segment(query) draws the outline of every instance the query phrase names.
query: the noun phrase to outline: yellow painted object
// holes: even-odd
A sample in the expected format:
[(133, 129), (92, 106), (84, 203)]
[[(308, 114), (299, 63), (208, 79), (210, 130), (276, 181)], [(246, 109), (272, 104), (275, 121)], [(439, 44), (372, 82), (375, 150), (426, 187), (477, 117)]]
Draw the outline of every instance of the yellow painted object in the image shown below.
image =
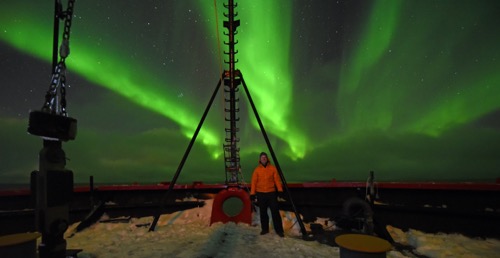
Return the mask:
[(36, 231), (32, 233), (22, 233), (0, 236), (0, 257), (4, 258), (15, 257), (36, 257), (36, 239), (42, 235)]
[[(341, 257), (385, 257), (386, 252), (392, 249), (392, 245), (387, 241), (383, 239), (374, 236), (361, 234), (344, 234), (335, 238), (335, 241), (339, 246), (341, 250)], [(344, 256), (342, 255), (344, 252)]]

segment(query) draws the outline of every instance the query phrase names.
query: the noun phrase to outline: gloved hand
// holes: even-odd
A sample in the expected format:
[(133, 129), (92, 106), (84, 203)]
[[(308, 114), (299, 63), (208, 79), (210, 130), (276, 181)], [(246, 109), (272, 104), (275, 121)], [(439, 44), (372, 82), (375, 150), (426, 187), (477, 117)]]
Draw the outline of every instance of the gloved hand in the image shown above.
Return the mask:
[(282, 202), (286, 201), (287, 197), (286, 199), (286, 194), (283, 192), (277, 192), (277, 197), (278, 201), (284, 201)]
[(256, 202), (256, 195), (250, 195), (250, 198), (251, 202)]

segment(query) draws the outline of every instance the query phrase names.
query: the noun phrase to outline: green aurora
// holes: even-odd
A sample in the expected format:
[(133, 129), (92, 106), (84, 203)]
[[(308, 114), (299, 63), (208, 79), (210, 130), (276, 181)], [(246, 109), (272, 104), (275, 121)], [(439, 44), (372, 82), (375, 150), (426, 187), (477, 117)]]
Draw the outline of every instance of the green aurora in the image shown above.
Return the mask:
[[(500, 37), (497, 32), (499, 1), (455, 1), (288, 1), (240, 0), (236, 9), (241, 23), (237, 36), (237, 68), (242, 71), (288, 181), (365, 180), (370, 170), (375, 170), (378, 179), (404, 181), (452, 180), (490, 181), (500, 177), (500, 91)], [(79, 120), (78, 139), (63, 146), (70, 160), (66, 166), (74, 171), (77, 182), (85, 182), (90, 174), (102, 182), (154, 182), (170, 180), (189, 142), (220, 76), (222, 54), (218, 51), (224, 51), (223, 2), (217, 0), (217, 16), (212, 1), (122, 1), (111, 3), (95, 1), (76, 1), (71, 38), (71, 54), (67, 61), (69, 88), (69, 115)], [(42, 143), (26, 133), (28, 110), (40, 108), (49, 83), (52, 40), (52, 4), (39, 1), (22, 2), (3, 1), (0, 19), (0, 46), (2, 50), (2, 90), (0, 119), (2, 154), (1, 182), (28, 183), (29, 172), (37, 167), (37, 155)], [(224, 182), (222, 146), (224, 136), (223, 93), (219, 91), (219, 97), (210, 112), (179, 181)], [(242, 165), (247, 179), (257, 161), (257, 154), (266, 148), (244, 93), (240, 91), (240, 128)]]

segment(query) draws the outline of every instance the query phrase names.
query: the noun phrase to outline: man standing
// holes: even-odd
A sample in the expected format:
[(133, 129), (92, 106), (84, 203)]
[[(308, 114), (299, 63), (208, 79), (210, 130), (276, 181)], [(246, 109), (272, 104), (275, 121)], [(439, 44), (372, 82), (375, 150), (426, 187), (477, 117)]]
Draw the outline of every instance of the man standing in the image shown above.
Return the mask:
[(251, 186), (251, 190), (250, 194), (253, 201), (257, 198), (259, 209), (260, 209), (261, 235), (267, 234), (269, 231), (269, 217), (267, 211), (270, 207), (275, 232), (281, 237), (285, 237), (278, 205), (277, 196), (277, 192), (281, 194), (283, 190), (281, 181), (275, 166), (271, 164), (266, 153), (262, 152), (260, 155), (259, 165), (255, 169), (252, 176)]

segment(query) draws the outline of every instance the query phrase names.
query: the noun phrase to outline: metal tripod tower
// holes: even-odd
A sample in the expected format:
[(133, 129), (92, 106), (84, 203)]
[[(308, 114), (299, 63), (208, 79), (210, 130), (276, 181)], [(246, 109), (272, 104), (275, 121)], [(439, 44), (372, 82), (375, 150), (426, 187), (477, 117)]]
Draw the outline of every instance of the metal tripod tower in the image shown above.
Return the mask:
[(222, 74), (220, 79), (205, 110), (175, 174), (169, 185), (169, 189), (161, 201), (159, 209), (148, 231), (154, 231), (162, 212), (164, 205), (175, 185), (184, 164), (194, 143), (220, 87), (223, 80), (224, 83), (226, 122), (226, 134), (225, 143), (223, 144), (225, 157), (226, 185), (230, 184), (235, 185), (239, 185), (238, 175), (240, 168), (240, 162), (237, 133), (239, 130), (236, 124), (239, 119), (237, 116), (239, 99), (236, 96), (239, 90), (239, 85), (242, 84), (259, 126), (282, 182), (283, 188), (294, 211), (298, 223), (301, 229), (302, 236), (305, 240), (308, 237), (306, 229), (291, 197), (288, 187), (277, 158), (271, 144), (243, 77), (242, 72), (235, 67), (237, 61), (234, 56), (239, 52), (234, 49), (237, 42), (235, 38), (240, 21), (234, 19), (237, 15), (234, 10), (237, 6), (233, 0), (228, 0), (228, 4), (223, 6), (228, 9), (228, 13), (223, 15), (229, 19), (223, 22), (223, 26), (228, 29), (228, 33), (223, 33), (229, 37), (229, 41), (224, 43), (230, 48), (228, 52), (224, 52), (230, 59), (224, 62), (229, 64), (229, 70), (225, 70)]

